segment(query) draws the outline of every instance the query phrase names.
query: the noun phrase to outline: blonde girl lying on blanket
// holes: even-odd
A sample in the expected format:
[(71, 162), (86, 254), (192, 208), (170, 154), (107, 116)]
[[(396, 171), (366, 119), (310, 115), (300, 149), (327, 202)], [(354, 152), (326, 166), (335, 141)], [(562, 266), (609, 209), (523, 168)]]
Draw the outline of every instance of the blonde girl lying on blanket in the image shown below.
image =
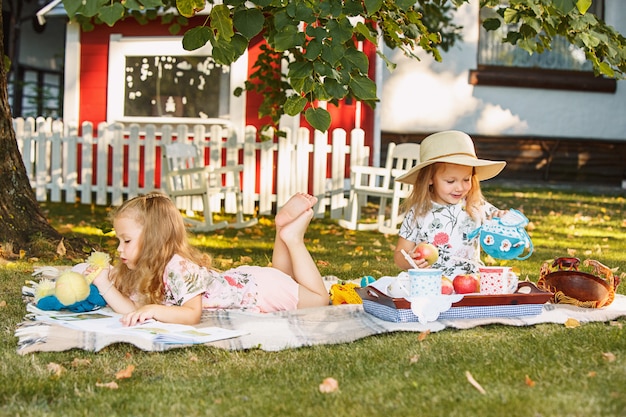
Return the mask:
[(267, 312), (328, 305), (329, 295), (322, 278), (304, 242), (304, 235), (313, 216), (312, 208), (317, 201), (316, 197), (298, 192), (282, 207), (275, 217), (276, 234), (271, 267), (242, 266), (223, 272), (212, 269), (209, 257), (190, 245), (182, 216), (171, 200), (162, 193), (151, 193), (127, 201), (111, 214), (118, 243), (119, 261), (116, 266), (102, 272), (95, 278), (94, 283), (108, 304), (114, 311), (123, 314), (122, 323), (128, 327), (152, 319), (164, 322), (187, 324), (199, 323), (203, 309), (246, 309), (261, 312)]

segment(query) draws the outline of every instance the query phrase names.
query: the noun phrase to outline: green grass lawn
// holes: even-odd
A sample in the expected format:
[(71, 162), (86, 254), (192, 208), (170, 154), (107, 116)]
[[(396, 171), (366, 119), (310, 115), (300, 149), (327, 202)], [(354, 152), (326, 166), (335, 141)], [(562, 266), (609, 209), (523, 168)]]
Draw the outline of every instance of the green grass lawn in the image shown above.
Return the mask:
[[(550, 324), (527, 327), (488, 326), (466, 330), (446, 330), (431, 334), (395, 333), (361, 339), (353, 343), (270, 352), (256, 350), (233, 352), (198, 345), (163, 353), (147, 353), (125, 344), (110, 346), (97, 353), (78, 351), (17, 355), (14, 329), (25, 313), (20, 289), (36, 265), (68, 262), (64, 261), (25, 259), (0, 266), (0, 308), (3, 330), (0, 340), (0, 415), (13, 416), (360, 416), (626, 416), (626, 318), (609, 323), (592, 323), (573, 328)], [(626, 201), (624, 192), (588, 193), (573, 189), (492, 185), (484, 187), (485, 196), (499, 208), (520, 208), (532, 222), (528, 228), (536, 250), (528, 260), (502, 263), (519, 269), (521, 277), (536, 281), (542, 262), (562, 255), (593, 259), (626, 272)], [(335, 275), (342, 279), (398, 274), (391, 257), (397, 237), (371, 232), (346, 231), (329, 219), (315, 219), (309, 231), (308, 245), (323, 275)], [(273, 231), (271, 219), (262, 219), (258, 225), (244, 230), (225, 229), (215, 233), (193, 235), (193, 243), (212, 254), (217, 267), (224, 268), (244, 263), (267, 264), (271, 258)], [(107, 235), (106, 208), (61, 204), (44, 204), (50, 220), (63, 234), (81, 233), (113, 253), (117, 241)], [(328, 376), (339, 381), (339, 391), (322, 395), (318, 385)], [(135, 366), (131, 378), (116, 379), (117, 372)], [(467, 381), (466, 371), (485, 389), (484, 395)], [(626, 293), (624, 284), (617, 292)]]

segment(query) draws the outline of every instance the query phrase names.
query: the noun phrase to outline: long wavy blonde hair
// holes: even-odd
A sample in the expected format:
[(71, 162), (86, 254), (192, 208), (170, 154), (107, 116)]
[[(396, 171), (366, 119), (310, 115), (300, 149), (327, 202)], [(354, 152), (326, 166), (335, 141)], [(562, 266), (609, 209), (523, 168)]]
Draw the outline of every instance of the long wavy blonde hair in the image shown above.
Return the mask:
[[(434, 191), (431, 183), (434, 179), (434, 176), (444, 167), (446, 163), (439, 162), (426, 166), (419, 170), (410, 195), (403, 201), (401, 211), (406, 214), (412, 207), (414, 210), (415, 218), (421, 217), (427, 214), (432, 208), (432, 201), (434, 197)], [(477, 178), (473, 169), (471, 180), (471, 188), (466, 197), (466, 211), (474, 220), (479, 221), (481, 216), (480, 207), (483, 204), (484, 200), (480, 186), (480, 182)]]
[(136, 301), (142, 304), (159, 304), (163, 302), (164, 296), (164, 289), (163, 276), (166, 266), (175, 254), (203, 266), (210, 267), (211, 259), (208, 255), (199, 251), (190, 244), (188, 238), (182, 215), (171, 200), (163, 193), (153, 192), (146, 195), (133, 198), (125, 202), (111, 213), (110, 217), (112, 222), (120, 218), (127, 218), (132, 220), (143, 227), (138, 248), (139, 254), (136, 264), (135, 269), (131, 270), (123, 262), (116, 262), (112, 274), (112, 279), (117, 289), (127, 296), (136, 296)]

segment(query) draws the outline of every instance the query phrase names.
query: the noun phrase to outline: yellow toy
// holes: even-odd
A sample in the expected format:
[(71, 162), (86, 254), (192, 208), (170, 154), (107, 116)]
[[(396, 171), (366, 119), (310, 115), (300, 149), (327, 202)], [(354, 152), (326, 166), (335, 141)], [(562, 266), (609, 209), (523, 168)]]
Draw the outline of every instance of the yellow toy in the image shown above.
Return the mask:
[(348, 283), (343, 283), (333, 284), (330, 288), (330, 295), (331, 301), (333, 305), (348, 304), (362, 304), (362, 300), (358, 294), (355, 290), (355, 288), (360, 288), (360, 286), (354, 283), (346, 282)]
[[(69, 270), (63, 272), (54, 281), (49, 279), (44, 279), (36, 286), (34, 294), (37, 307), (43, 310), (57, 310), (66, 309), (77, 312), (90, 311), (101, 307), (106, 306), (106, 302), (101, 295), (96, 287), (92, 283), (96, 276), (110, 265), (110, 256), (101, 252), (93, 252), (87, 259), (86, 264), (80, 264)], [(77, 271), (84, 268), (82, 273)]]

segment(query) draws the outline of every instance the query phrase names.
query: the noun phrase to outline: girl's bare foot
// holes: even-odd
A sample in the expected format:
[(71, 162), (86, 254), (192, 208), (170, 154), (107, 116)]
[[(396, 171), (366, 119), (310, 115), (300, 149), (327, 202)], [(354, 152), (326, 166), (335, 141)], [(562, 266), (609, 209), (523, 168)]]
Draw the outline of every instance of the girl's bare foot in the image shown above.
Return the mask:
[(317, 201), (317, 198), (311, 195), (303, 193), (297, 193), (292, 196), (278, 212), (275, 217), (275, 222), (276, 226), (281, 227), (285, 226), (293, 221), (306, 211), (313, 207)]
[(288, 245), (298, 244), (303, 242), (305, 233), (314, 215), (313, 210), (309, 208), (279, 230), (277, 230), (281, 240)]

